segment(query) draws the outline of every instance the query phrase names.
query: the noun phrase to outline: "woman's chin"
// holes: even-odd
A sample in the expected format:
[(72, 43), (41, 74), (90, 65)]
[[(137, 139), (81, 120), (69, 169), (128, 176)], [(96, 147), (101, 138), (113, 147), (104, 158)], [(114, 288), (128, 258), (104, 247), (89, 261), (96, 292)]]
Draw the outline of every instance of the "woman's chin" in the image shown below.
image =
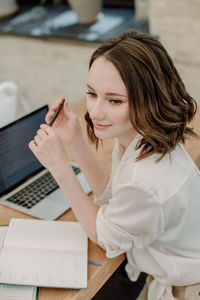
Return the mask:
[(95, 136), (100, 139), (109, 139), (114, 138), (111, 134), (107, 134), (102, 132), (100, 132), (96, 130), (94, 130)]

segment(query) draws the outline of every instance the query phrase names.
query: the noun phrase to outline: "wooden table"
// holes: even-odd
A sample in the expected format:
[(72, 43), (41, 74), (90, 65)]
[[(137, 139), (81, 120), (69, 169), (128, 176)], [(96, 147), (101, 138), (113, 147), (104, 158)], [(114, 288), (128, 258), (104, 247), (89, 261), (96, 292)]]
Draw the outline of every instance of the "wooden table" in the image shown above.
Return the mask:
[[(90, 300), (107, 280), (122, 262), (126, 255), (121, 255), (115, 258), (111, 259), (106, 258), (105, 253), (101, 248), (89, 240), (89, 245), (88, 254), (90, 258), (103, 265), (100, 267), (96, 266), (90, 263), (88, 269), (88, 288), (81, 290), (59, 289), (51, 288), (53, 289), (45, 288), (40, 288), (40, 300), (69, 300)], [(104, 146), (99, 148), (98, 152), (96, 154), (98, 159), (100, 163), (104, 164), (105, 168), (109, 171), (111, 163), (111, 153), (113, 145), (113, 141), (105, 141)], [(2, 205), (0, 205), (0, 225), (8, 225), (11, 218), (33, 218), (29, 216)], [(200, 167), (200, 140), (195, 139), (191, 139), (186, 142), (185, 147), (195, 161)], [(82, 100), (72, 105), (73, 111), (77, 113), (80, 117), (80, 122), (84, 129), (85, 129), (84, 115), (85, 109), (85, 104), (84, 100)], [(61, 220), (72, 221), (76, 219), (75, 218), (71, 209), (70, 209), (57, 220)], [(193, 123), (193, 125), (197, 133), (200, 135), (200, 109), (198, 112)], [(96, 151), (94, 146), (91, 146), (92, 151)], [(85, 130), (83, 130), (85, 137), (86, 137)], [(73, 162), (73, 158), (71, 157), (71, 158)]]

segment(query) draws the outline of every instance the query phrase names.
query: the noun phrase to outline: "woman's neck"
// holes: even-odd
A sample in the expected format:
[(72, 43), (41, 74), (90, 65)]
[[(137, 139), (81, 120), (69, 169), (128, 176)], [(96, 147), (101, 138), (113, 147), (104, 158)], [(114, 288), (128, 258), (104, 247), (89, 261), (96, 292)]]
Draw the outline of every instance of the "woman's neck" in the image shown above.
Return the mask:
[(125, 135), (127, 136), (118, 137), (118, 140), (120, 145), (124, 150), (125, 152), (126, 150), (130, 144), (137, 134), (137, 133), (135, 130), (134, 132), (130, 132), (132, 133)]
[(137, 133), (135, 130), (133, 134), (133, 132), (129, 135), (121, 137), (118, 138), (120, 150), (119, 156), (120, 154), (120, 160), (121, 158), (128, 147), (135, 137), (136, 137)]

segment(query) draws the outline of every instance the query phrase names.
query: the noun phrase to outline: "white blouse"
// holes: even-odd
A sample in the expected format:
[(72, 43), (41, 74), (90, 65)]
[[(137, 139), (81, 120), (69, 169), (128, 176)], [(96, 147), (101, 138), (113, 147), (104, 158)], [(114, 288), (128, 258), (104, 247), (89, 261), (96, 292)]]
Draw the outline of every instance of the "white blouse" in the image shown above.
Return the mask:
[(165, 155), (161, 161), (155, 162), (160, 154), (156, 154), (135, 163), (139, 151), (134, 148), (141, 137), (139, 133), (128, 147), (120, 160), (120, 146), (117, 139), (112, 155), (112, 169), (109, 182), (105, 190), (99, 198), (95, 197), (94, 202), (100, 205), (96, 221), (97, 233), (99, 245), (106, 250), (107, 257), (111, 258), (126, 252), (128, 263), (125, 267), (130, 280), (136, 281), (141, 271), (154, 276), (153, 280), (149, 287), (148, 300), (173, 300), (172, 286), (180, 286), (200, 283), (200, 171), (181, 144), (169, 154)]

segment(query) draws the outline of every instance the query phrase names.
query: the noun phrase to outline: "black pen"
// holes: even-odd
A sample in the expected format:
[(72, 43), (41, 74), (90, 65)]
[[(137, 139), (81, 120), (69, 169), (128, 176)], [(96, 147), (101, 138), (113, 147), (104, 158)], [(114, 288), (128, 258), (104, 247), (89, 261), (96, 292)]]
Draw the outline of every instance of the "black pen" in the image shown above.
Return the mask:
[(60, 104), (57, 110), (54, 115), (50, 121), (48, 125), (51, 126), (52, 126), (59, 113), (62, 108), (65, 101), (65, 100), (64, 98), (61, 104)]

